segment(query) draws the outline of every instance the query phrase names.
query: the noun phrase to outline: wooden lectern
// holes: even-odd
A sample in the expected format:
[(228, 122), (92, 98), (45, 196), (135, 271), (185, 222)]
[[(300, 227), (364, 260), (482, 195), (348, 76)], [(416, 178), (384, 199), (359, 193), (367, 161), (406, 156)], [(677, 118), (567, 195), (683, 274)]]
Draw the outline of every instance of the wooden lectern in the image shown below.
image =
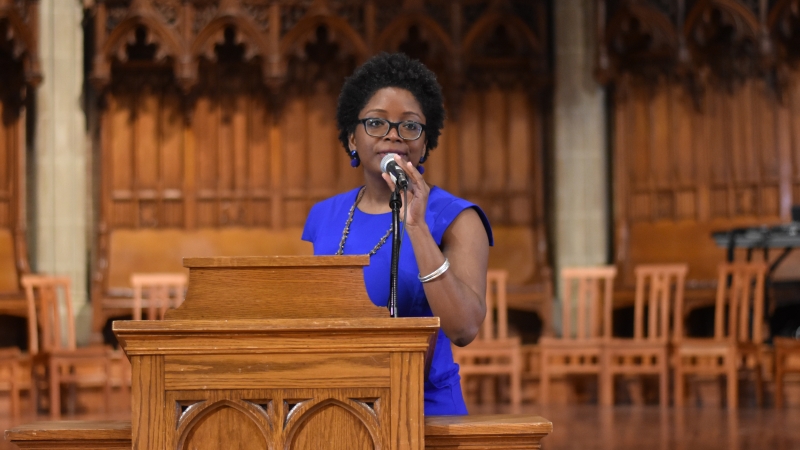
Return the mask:
[(84, 448), (96, 439), (135, 450), (194, 449), (424, 449), (427, 431), (432, 448), (463, 448), (460, 443), (470, 443), (468, 448), (511, 448), (501, 442), (515, 443), (512, 448), (539, 448), (539, 441), (553, 429), (551, 423), (534, 416), (494, 416), (490, 419), (445, 417), (426, 425), (423, 413), (423, 384), (439, 327), (439, 318), (389, 318), (387, 309), (375, 307), (366, 294), (362, 272), (370, 257), (362, 256), (299, 257), (187, 258), (183, 264), (190, 269), (188, 294), (180, 308), (169, 311), (163, 321), (115, 321), (114, 330), (132, 365), (132, 416), (129, 428), (122, 424), (71, 425), (35, 424), (8, 431), (6, 436), (22, 448), (35, 448), (43, 442), (60, 443), (59, 448)]

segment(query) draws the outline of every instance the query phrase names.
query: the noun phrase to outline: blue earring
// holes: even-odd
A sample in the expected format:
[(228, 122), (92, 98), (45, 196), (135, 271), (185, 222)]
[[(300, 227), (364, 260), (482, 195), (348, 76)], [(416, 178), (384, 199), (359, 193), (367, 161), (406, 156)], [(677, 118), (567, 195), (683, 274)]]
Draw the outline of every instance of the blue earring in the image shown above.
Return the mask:
[(351, 150), (349, 153), (351, 160), (350, 165), (351, 163), (351, 167), (355, 168), (359, 166), (360, 164), (360, 160), (356, 151), (357, 150)]
[(428, 155), (427, 152), (426, 152), (420, 160), (418, 164), (417, 169), (420, 174), (424, 174), (425, 170), (425, 169), (422, 165), (426, 160)]

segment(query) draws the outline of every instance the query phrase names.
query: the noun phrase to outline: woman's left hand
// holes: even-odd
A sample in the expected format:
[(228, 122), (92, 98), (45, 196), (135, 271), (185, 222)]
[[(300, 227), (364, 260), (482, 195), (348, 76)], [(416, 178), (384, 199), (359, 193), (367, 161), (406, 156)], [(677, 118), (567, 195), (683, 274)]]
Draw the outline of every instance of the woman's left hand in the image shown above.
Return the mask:
[[(408, 179), (408, 206), (405, 227), (413, 227), (419, 225), (425, 225), (425, 215), (430, 188), (425, 181), (423, 177), (411, 162), (403, 161), (399, 155), (394, 156), (395, 161), (404, 171)], [(395, 183), (389, 174), (383, 172), (382, 176), (389, 186), (391, 190), (395, 190)]]

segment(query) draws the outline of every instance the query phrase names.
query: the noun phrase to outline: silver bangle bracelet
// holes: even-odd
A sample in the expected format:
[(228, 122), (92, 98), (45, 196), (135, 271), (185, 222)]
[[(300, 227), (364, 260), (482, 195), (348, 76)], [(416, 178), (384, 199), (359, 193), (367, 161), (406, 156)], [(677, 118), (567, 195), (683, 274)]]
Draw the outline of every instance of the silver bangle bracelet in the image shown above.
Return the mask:
[(449, 261), (446, 257), (443, 264), (438, 268), (429, 274), (425, 276), (418, 275), (419, 282), (425, 283), (429, 282), (437, 278), (443, 274), (447, 271), (450, 265)]

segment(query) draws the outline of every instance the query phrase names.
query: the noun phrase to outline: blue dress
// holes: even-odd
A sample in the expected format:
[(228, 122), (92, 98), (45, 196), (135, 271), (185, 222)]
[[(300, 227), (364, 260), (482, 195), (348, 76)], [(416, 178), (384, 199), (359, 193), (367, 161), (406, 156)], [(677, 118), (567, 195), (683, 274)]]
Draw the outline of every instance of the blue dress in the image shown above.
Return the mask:
[[(450, 415), (467, 414), (460, 386), (459, 366), (453, 361), (450, 341), (440, 329), (436, 344), (429, 374), (424, 386), (425, 398), (424, 410), (426, 415)], [(359, 188), (330, 198), (314, 205), (309, 213), (302, 236), (303, 240), (313, 243), (315, 255), (334, 255), (337, 251), (349, 211), (356, 199)], [(418, 275), (419, 271), (410, 238), (405, 232), (401, 246), (398, 270), (398, 316), (403, 317), (432, 317), (433, 315)], [(441, 246), (443, 234), (456, 217), (466, 208), (475, 208), (484, 224), (490, 246), (493, 242), (491, 228), (485, 215), (479, 207), (465, 200), (458, 198), (434, 186), (430, 191), (426, 213), (426, 222), (436, 243)], [(384, 214), (367, 214), (356, 208), (343, 254), (368, 254), (391, 227), (391, 211)], [(389, 273), (391, 254), (391, 236), (370, 259), (370, 265), (363, 269), (367, 294), (375, 305), (386, 307), (389, 295)]]

